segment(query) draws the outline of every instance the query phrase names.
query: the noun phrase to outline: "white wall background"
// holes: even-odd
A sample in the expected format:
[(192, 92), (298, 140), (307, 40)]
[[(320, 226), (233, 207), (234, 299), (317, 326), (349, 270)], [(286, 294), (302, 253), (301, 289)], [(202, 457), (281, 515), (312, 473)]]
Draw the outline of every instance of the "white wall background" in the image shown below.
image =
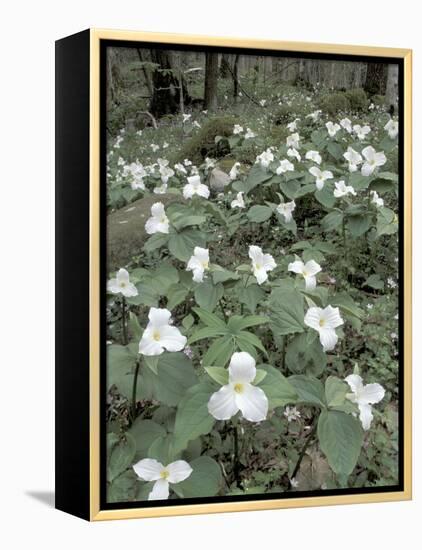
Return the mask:
[[(4, 548), (69, 549), (93, 547), (100, 549), (155, 548), (200, 549), (240, 547), (245, 550), (255, 548), (371, 549), (396, 550), (407, 538), (409, 550), (418, 547), (422, 508), (420, 464), (421, 440), (415, 436), (415, 465), (414, 502), (306, 509), (89, 524), (56, 511), (45, 503), (53, 489), (53, 328), (53, 272), (54, 100), (54, 40), (89, 27), (95, 27), (290, 40), (403, 47), (414, 48), (414, 142), (415, 274), (421, 272), (420, 242), (422, 223), (418, 207), (422, 202), (420, 181), (421, 119), (421, 33), (418, 3), (413, 0), (377, 1), (302, 0), (298, 2), (229, 0), (167, 0), (151, 1), (111, 0), (30, 1), (1, 2), (0, 62), (0, 138), (1, 142), (0, 223), (1, 246), (0, 291), (1, 354), (0, 399), (1, 414), (0, 441), (1, 480), (0, 485), (0, 540)], [(422, 382), (417, 344), (421, 327), (420, 316), (414, 318), (415, 347), (414, 362), (415, 424), (418, 428), (421, 417), (421, 402), (417, 394)], [(420, 286), (415, 275), (415, 311), (422, 307)]]

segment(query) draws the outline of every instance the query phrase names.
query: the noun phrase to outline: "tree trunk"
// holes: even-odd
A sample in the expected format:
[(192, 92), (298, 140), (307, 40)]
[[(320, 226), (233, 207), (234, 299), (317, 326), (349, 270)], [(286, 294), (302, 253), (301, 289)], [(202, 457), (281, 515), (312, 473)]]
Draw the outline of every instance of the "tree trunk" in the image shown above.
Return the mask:
[(204, 92), (204, 108), (211, 111), (215, 111), (217, 108), (217, 95), (218, 73), (218, 53), (206, 53), (205, 83)]
[(367, 66), (367, 71), (364, 89), (368, 94), (373, 95), (377, 94), (384, 95), (386, 90), (387, 70), (387, 65), (384, 63), (369, 63)]
[[(142, 71), (144, 75), (146, 85), (149, 93), (152, 98), (153, 94), (153, 84), (150, 69), (147, 69), (143, 64), (142, 69)], [(143, 51), (141, 48), (137, 48), (137, 52), (138, 54), (139, 60), (142, 64), (146, 61), (145, 58)]]
[(239, 61), (240, 56), (236, 55), (234, 60), (232, 76), (233, 78), (233, 96), (235, 99), (235, 101), (238, 97), (239, 91), (238, 75)]
[(227, 78), (231, 77), (231, 55), (229, 54), (223, 53), (221, 58), (220, 69), (220, 76), (223, 78)]
[(389, 109), (391, 114), (397, 112), (398, 106), (398, 92), (399, 94), (398, 85), (398, 64), (389, 64), (388, 67), (387, 83), (386, 86), (385, 101), (386, 105)]
[[(150, 111), (157, 118), (167, 114), (175, 114), (179, 109), (181, 103), (180, 98), (180, 91), (179, 81), (173, 68), (171, 52), (164, 50), (153, 49), (151, 52), (151, 58), (152, 62), (158, 64), (158, 68), (154, 70), (152, 79), (153, 85), (153, 95), (151, 100)], [(190, 103), (191, 99), (188, 93), (184, 80), (182, 82), (183, 104), (186, 105)]]

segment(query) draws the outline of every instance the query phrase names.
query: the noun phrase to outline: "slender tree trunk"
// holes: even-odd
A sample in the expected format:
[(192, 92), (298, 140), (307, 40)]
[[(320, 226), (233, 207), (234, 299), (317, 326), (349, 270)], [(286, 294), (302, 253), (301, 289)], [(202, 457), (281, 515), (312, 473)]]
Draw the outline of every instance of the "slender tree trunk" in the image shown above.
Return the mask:
[(204, 90), (204, 106), (206, 110), (215, 111), (217, 108), (217, 96), (218, 72), (218, 54), (214, 53), (206, 53), (205, 83)]
[(387, 70), (387, 65), (384, 63), (368, 63), (367, 67), (367, 71), (366, 78), (364, 86), (365, 91), (371, 95), (378, 94), (384, 95), (386, 90)]
[[(142, 71), (144, 75), (146, 85), (149, 93), (152, 98), (153, 95), (153, 84), (150, 70), (148, 69), (144, 66), (142, 66)], [(143, 63), (146, 61), (145, 58), (143, 51), (141, 48), (137, 48), (137, 51), (140, 62)]]
[(398, 105), (398, 64), (389, 64), (388, 67), (388, 71), (386, 89), (385, 99), (386, 105), (390, 110), (391, 114), (397, 111)]
[(233, 95), (235, 99), (237, 99), (239, 94), (238, 83), (239, 62), (240, 55), (236, 55), (234, 60), (232, 76), (233, 78)]
[(220, 76), (223, 78), (229, 78), (231, 75), (230, 69), (231, 67), (231, 55), (229, 54), (223, 53), (221, 58), (220, 69)]

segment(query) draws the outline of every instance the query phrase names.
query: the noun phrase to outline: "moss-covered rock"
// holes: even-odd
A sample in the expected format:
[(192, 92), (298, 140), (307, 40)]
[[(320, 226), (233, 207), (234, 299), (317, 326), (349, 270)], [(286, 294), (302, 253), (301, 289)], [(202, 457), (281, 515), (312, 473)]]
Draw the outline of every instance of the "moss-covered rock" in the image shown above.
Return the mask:
[(173, 194), (168, 194), (156, 195), (157, 194), (144, 197), (112, 213), (108, 217), (107, 236), (108, 270), (113, 271), (128, 264), (132, 258), (140, 253), (145, 242), (149, 236), (145, 230), (145, 224), (150, 215), (151, 206), (156, 202), (162, 202), (165, 206), (177, 200), (183, 200), (180, 196)]
[(171, 159), (173, 163), (181, 162), (185, 159), (189, 159), (195, 164), (201, 164), (206, 157), (215, 158), (220, 158), (228, 154), (230, 150), (227, 140), (223, 139), (216, 142), (216, 136), (227, 137), (233, 134), (233, 129), (236, 119), (231, 116), (224, 116), (220, 117), (216, 116), (207, 121), (197, 133), (196, 135), (187, 141)]
[(351, 105), (349, 100), (345, 92), (335, 92), (322, 96), (319, 100), (319, 108), (325, 113), (331, 116), (336, 116), (337, 114), (346, 112), (351, 109)]
[(351, 109), (354, 111), (361, 111), (365, 110), (368, 106), (368, 99), (365, 91), (360, 88), (355, 88), (357, 89), (352, 89), (345, 92), (345, 94), (350, 103)]

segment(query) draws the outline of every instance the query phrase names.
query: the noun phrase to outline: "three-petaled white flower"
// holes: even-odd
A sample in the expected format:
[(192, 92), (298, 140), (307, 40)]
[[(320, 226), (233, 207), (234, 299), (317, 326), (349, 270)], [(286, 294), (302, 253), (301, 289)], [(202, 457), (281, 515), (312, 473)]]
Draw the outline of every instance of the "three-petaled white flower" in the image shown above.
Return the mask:
[(210, 194), (210, 191), (208, 186), (202, 183), (199, 175), (195, 175), (187, 178), (188, 182), (183, 188), (183, 195), (185, 199), (191, 199), (195, 194), (204, 198), (208, 198)]
[(342, 118), (344, 119), (340, 120), (340, 126), (344, 129), (349, 133), (352, 133), (352, 125), (350, 119), (346, 118)]
[(340, 125), (331, 121), (330, 121), (325, 124), (327, 130), (330, 137), (334, 137), (336, 134), (340, 129), (341, 128)]
[(174, 175), (175, 171), (168, 166), (169, 162), (168, 160), (158, 158), (157, 162), (159, 166), (159, 170), (161, 178), (161, 180), (163, 184), (167, 184), (168, 179)]
[(295, 201), (293, 199), (293, 201), (281, 203), (278, 205), (276, 209), (278, 213), (284, 216), (285, 223), (289, 223), (293, 218), (292, 214), (296, 207)]
[(231, 202), (231, 208), (245, 208), (245, 204), (242, 192), (238, 192), (235, 199)]
[(208, 404), (208, 410), (211, 415), (218, 420), (228, 420), (234, 416), (240, 410), (243, 417), (247, 420), (253, 422), (259, 422), (265, 420), (268, 412), (268, 399), (263, 390), (252, 384), (256, 376), (256, 363), (254, 358), (247, 352), (237, 352), (232, 355), (228, 369), (229, 375), (229, 383), (223, 386), (216, 392), (211, 395)]
[(305, 281), (305, 286), (307, 290), (312, 290), (316, 288), (316, 274), (321, 271), (321, 267), (315, 260), (310, 260), (305, 263), (301, 260), (297, 260), (293, 262), (288, 264), (288, 270), (303, 276)]
[(324, 186), (326, 180), (331, 179), (334, 177), (332, 172), (330, 171), (324, 170), (326, 171), (321, 171), (318, 167), (314, 166), (309, 169), (309, 171), (316, 179), (315, 183), (318, 190), (321, 190)]
[(371, 132), (371, 128), (367, 125), (362, 126), (358, 124), (357, 124), (353, 126), (353, 131), (357, 136), (359, 140), (363, 140), (366, 138), (367, 134)]
[(306, 153), (305, 158), (308, 160), (310, 160), (318, 164), (321, 164), (322, 159), (321, 156), (318, 151), (315, 151), (311, 150)]
[(348, 185), (345, 184), (344, 180), (341, 180), (337, 182), (334, 182), (335, 188), (333, 193), (336, 198), (339, 198), (345, 196), (349, 194), (356, 196), (356, 192), (354, 188), (352, 186)]
[(129, 278), (129, 274), (126, 269), (120, 268), (116, 275), (116, 277), (109, 280), (107, 284), (107, 290), (113, 294), (121, 294), (125, 297), (133, 297), (138, 295), (138, 291), (135, 285), (131, 283)]
[(298, 149), (300, 148), (300, 135), (297, 133), (293, 133), (286, 138), (286, 145), (291, 148)]
[(329, 305), (324, 309), (317, 307), (310, 307), (307, 312), (304, 319), (305, 324), (319, 333), (319, 338), (325, 352), (334, 349), (338, 339), (335, 329), (343, 324), (343, 320), (340, 315), (339, 308), (334, 308)]
[(148, 356), (154, 356), (162, 354), (166, 350), (170, 352), (180, 351), (185, 347), (187, 340), (176, 327), (170, 325), (171, 311), (164, 309), (151, 307), (148, 316), (149, 322), (143, 334), (139, 344), (139, 353)]
[(390, 139), (394, 139), (397, 137), (399, 129), (398, 125), (398, 121), (396, 121), (392, 119), (390, 119), (383, 128), (388, 132)]
[(229, 174), (230, 180), (234, 181), (237, 177), (239, 172), (239, 167), (241, 166), (240, 162), (235, 162), (229, 172)]
[(287, 151), (287, 156), (296, 158), (300, 163), (301, 160), (301, 156), (298, 151), (294, 148), (289, 148)]
[(193, 271), (193, 281), (200, 283), (203, 282), (204, 273), (209, 267), (209, 250), (196, 246), (194, 249), (194, 253), (189, 260), (186, 269), (188, 271)]
[(356, 172), (358, 168), (358, 164), (359, 166), (363, 161), (362, 156), (356, 151), (351, 147), (349, 146), (347, 150), (343, 155), (344, 158), (348, 161), (349, 165), (349, 171), (352, 172)]
[(282, 160), (281, 160), (279, 165), (276, 170), (276, 174), (279, 175), (288, 171), (294, 171), (294, 166), (289, 160), (285, 159), (284, 159)]
[(269, 148), (256, 157), (256, 163), (258, 163), (263, 167), (268, 167), (270, 163), (274, 160), (274, 156), (270, 148)]
[(169, 234), (169, 221), (166, 215), (164, 205), (160, 202), (156, 202), (151, 207), (151, 217), (147, 221), (145, 225), (145, 229), (148, 234), (163, 233)]
[(287, 406), (283, 414), (287, 419), (288, 422), (294, 421), (300, 419), (301, 417), (301, 413), (297, 409), (295, 406), (289, 407), (291, 406)]
[(236, 135), (241, 134), (243, 131), (243, 127), (237, 124), (235, 124), (233, 130), (233, 134)]
[(186, 122), (191, 118), (192, 114), (183, 114), (183, 121), (181, 122), (185, 123)]
[(194, 469), (184, 460), (178, 460), (163, 467), (161, 463), (154, 459), (147, 458), (140, 461), (133, 465), (133, 469), (138, 477), (145, 481), (155, 481), (151, 492), (149, 493), (148, 500), (164, 500), (169, 498), (169, 488), (170, 484), (176, 484), (183, 481), (189, 477)]
[(145, 169), (142, 164), (137, 161), (131, 163), (123, 168), (123, 176), (131, 176), (131, 188), (134, 190), (138, 189), (145, 190), (145, 186), (143, 178), (147, 176), (147, 173)]
[(384, 206), (384, 200), (380, 197), (376, 191), (371, 191), (372, 197), (372, 198), (371, 202), (375, 204), (377, 207), (381, 207)]
[(373, 417), (371, 405), (378, 403), (384, 398), (385, 390), (379, 383), (373, 383), (364, 385), (361, 376), (353, 374), (346, 377), (345, 380), (353, 392), (346, 395), (347, 398), (358, 406), (360, 412), (359, 417), (364, 430), (369, 430)]
[(295, 132), (297, 129), (297, 122), (301, 119), (296, 118), (295, 120), (287, 124), (286, 126), (290, 132)]
[(367, 146), (362, 150), (362, 154), (365, 159), (364, 163), (361, 170), (362, 175), (366, 176), (370, 176), (374, 172), (377, 167), (384, 165), (387, 161), (386, 157), (383, 151), (377, 153), (372, 146)]
[(245, 139), (251, 139), (256, 137), (256, 134), (249, 128), (248, 127), (244, 136)]
[(267, 280), (268, 278), (267, 272), (273, 270), (277, 265), (272, 255), (268, 254), (264, 254), (261, 248), (255, 245), (251, 245), (249, 248), (249, 256), (252, 261), (252, 269), (253, 273), (257, 280), (258, 284), (261, 284)]

